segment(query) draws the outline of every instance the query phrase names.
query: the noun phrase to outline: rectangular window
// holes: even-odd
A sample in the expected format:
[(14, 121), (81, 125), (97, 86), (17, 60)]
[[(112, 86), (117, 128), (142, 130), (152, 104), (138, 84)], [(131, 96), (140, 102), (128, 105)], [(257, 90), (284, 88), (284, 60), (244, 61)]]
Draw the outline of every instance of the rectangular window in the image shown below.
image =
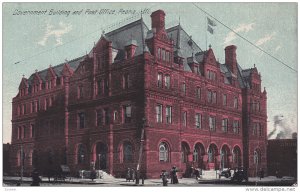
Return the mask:
[(170, 53), (167, 51), (166, 52), (166, 61), (169, 62), (170, 61), (169, 56)]
[(159, 49), (158, 47), (157, 54), (157, 58), (160, 59), (161, 51), (160, 47)]
[(212, 103), (212, 92), (209, 90), (207, 93), (207, 99), (208, 103)]
[(216, 129), (216, 118), (211, 116), (209, 118), (209, 127), (210, 131), (215, 131)]
[(106, 108), (105, 110), (104, 108), (105, 118), (105, 125), (108, 125), (110, 122), (110, 113), (109, 115), (110, 112), (108, 108)]
[(262, 127), (260, 123), (258, 123), (258, 128), (259, 136), (263, 136), (263, 131)]
[(78, 99), (83, 98), (83, 87), (82, 86), (78, 86), (78, 93), (77, 97), (78, 95)]
[(185, 112), (187, 111), (183, 112), (183, 126), (186, 127), (187, 125), (187, 112)]
[(201, 129), (201, 114), (197, 113), (195, 115), (195, 124), (196, 128)]
[(196, 92), (196, 97), (197, 99), (201, 99), (201, 91), (200, 87), (197, 87)]
[(238, 109), (238, 98), (236, 97), (234, 97), (234, 108)]
[(165, 61), (166, 60), (165, 51), (166, 50), (162, 49), (162, 60)]
[(25, 126), (23, 126), (23, 138), (26, 138), (27, 131), (27, 127)]
[(35, 125), (33, 124), (31, 124), (31, 137), (32, 139), (35, 135)]
[(169, 89), (170, 87), (170, 76), (169, 75), (165, 75), (165, 88)]
[(23, 104), (23, 114), (26, 114), (26, 104)]
[(226, 106), (227, 104), (227, 95), (225, 94), (223, 94), (223, 106)]
[(156, 122), (161, 123), (162, 121), (162, 105), (158, 104), (156, 107)]
[(182, 91), (185, 96), (186, 94), (186, 84), (184, 82), (182, 85)]
[(171, 124), (172, 122), (172, 107), (171, 106), (167, 106), (166, 109), (166, 122), (167, 124)]
[(253, 135), (257, 135), (257, 123), (253, 123)]
[(222, 119), (222, 131), (226, 133), (228, 132), (228, 119)]
[(162, 74), (160, 73), (158, 73), (157, 78), (157, 85), (158, 87), (162, 87)]
[(18, 139), (21, 139), (22, 137), (22, 127), (20, 127), (22, 126), (18, 127)]
[(130, 78), (129, 74), (124, 74), (123, 77), (123, 89), (127, 89), (130, 88), (131, 85)]
[(126, 123), (130, 123), (131, 122), (132, 114), (132, 107), (129, 105), (125, 106), (124, 107), (124, 122)]
[(109, 92), (109, 83), (107, 79), (105, 79), (104, 84), (104, 94), (107, 96)]
[(102, 110), (100, 109), (96, 111), (97, 115), (97, 120), (96, 124), (97, 126), (101, 126), (103, 123), (103, 121)]
[(85, 128), (85, 114), (83, 112), (79, 112), (81, 113), (78, 113), (79, 123), (79, 128), (81, 129)]
[(102, 80), (98, 80), (97, 83), (97, 95), (102, 95), (103, 91)]
[(213, 92), (212, 95), (212, 103), (216, 104), (217, 102), (217, 96), (216, 92)]
[(233, 130), (234, 134), (239, 134), (239, 121), (235, 120), (234, 119), (233, 126)]

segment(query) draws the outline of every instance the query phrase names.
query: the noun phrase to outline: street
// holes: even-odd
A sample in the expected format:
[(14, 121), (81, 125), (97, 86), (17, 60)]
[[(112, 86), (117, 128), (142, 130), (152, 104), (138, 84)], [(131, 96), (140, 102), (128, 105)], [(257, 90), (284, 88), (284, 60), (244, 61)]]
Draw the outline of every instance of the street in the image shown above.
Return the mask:
[[(249, 181), (240, 183), (230, 181), (230, 179), (224, 179), (226, 178), (219, 179), (201, 180), (197, 181), (193, 178), (185, 178), (179, 179), (179, 184), (172, 184), (168, 183), (168, 186), (163, 186), (161, 179), (146, 179), (143, 185), (141, 179), (139, 184), (135, 184), (135, 182), (126, 182), (125, 178), (101, 179), (96, 179), (93, 181), (90, 179), (70, 178), (64, 182), (54, 182), (52, 179), (49, 183), (48, 178), (43, 177), (40, 186), (45, 187), (129, 187), (141, 186), (150, 187), (216, 187), (244, 186), (242, 187), (249, 186), (291, 186), (297, 182), (294, 178), (290, 177), (284, 177), (280, 179), (270, 176), (271, 177), (266, 177), (261, 180), (257, 178), (249, 178)], [(4, 177), (3, 186), (16, 186), (19, 181), (20, 177)], [(31, 182), (32, 182), (31, 178), (25, 177), (24, 176), (21, 186), (30, 186)]]

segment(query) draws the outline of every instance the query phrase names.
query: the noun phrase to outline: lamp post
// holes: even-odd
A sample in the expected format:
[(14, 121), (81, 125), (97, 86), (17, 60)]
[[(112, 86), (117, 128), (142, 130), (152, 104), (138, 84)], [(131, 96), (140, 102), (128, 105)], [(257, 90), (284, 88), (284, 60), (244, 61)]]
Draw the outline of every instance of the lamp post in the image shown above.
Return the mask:
[(99, 166), (99, 170), (101, 170), (101, 154), (99, 152), (98, 156)]
[[(84, 159), (84, 155), (82, 153), (81, 158), (82, 161), (81, 161), (83, 165)], [(84, 176), (83, 172), (84, 174), (84, 170), (82, 168), (81, 172), (82, 180)]]

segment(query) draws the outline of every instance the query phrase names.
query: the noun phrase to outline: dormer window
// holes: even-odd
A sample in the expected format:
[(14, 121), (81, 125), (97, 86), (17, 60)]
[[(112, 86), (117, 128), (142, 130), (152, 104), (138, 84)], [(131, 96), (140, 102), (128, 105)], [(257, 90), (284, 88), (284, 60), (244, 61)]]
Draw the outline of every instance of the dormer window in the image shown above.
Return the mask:
[(158, 48), (157, 53), (157, 58), (160, 59), (161, 57), (161, 48)]

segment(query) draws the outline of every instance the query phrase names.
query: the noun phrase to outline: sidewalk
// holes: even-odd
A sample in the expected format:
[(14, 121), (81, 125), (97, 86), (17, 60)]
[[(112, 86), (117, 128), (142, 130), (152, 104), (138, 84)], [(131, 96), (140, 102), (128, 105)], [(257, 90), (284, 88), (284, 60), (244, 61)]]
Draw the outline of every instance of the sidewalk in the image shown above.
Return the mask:
[[(125, 186), (162, 186), (162, 182), (161, 179), (145, 179), (143, 185), (140, 179), (139, 184), (135, 184), (135, 182), (128, 182), (123, 178), (114, 178), (94, 179), (94, 182), (90, 179), (84, 179), (72, 177), (67, 179), (64, 181), (59, 181), (56, 183), (79, 184), (87, 185), (108, 184), (112, 184), (118, 186), (118, 185)], [(292, 184), (297, 182), (295, 178), (289, 177), (277, 178), (273, 176), (269, 176), (261, 179), (254, 177), (249, 177), (248, 182), (239, 183), (242, 185), (268, 185), (276, 183), (281, 184)], [(179, 180), (179, 184), (177, 185), (183, 186), (181, 185), (187, 186), (191, 185), (195, 186), (203, 184), (232, 184), (230, 178), (212, 179), (201, 179), (197, 181), (195, 178), (183, 178)], [(12, 182), (16, 183), (20, 181), (20, 177), (16, 177), (4, 176), (2, 181)], [(23, 183), (31, 183), (32, 181), (31, 177), (23, 177)], [(49, 183), (48, 177), (42, 177), (42, 183)], [(54, 183), (53, 178), (51, 178), (50, 183)], [(177, 186), (176, 184), (171, 186)]]

